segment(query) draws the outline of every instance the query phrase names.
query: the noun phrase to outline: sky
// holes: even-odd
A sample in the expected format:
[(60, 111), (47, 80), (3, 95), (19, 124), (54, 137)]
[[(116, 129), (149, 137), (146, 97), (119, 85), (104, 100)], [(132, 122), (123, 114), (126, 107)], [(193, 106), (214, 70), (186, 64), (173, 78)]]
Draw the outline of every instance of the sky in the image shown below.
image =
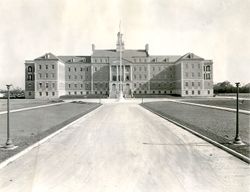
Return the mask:
[(120, 21), (126, 49), (144, 49), (145, 44), (149, 43), (149, 55), (182, 55), (191, 52), (206, 59), (214, 60), (214, 83), (221, 82), (227, 80), (233, 83), (238, 81), (244, 84), (250, 82), (250, 36), (250, 0), (245, 0), (0, 0), (0, 89), (5, 89), (5, 84), (11, 84), (15, 87), (24, 88), (24, 60), (32, 60), (46, 53), (50, 52), (56, 55), (92, 55), (91, 44), (95, 43), (96, 49), (114, 49)]

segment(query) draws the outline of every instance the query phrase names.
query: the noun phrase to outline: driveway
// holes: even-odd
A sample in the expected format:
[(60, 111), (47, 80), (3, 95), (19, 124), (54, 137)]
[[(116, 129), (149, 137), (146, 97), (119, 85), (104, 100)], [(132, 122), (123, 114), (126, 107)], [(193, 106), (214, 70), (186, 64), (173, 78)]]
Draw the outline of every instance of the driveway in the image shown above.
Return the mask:
[(165, 120), (148, 111), (135, 103), (114, 103), (105, 104), (90, 116), (82, 119), (59, 134), (0, 170), (0, 191), (29, 192), (67, 191), (102, 192), (159, 192), (175, 192), (182, 191), (187, 192), (224, 191), (241, 192), (250, 190), (250, 169), (249, 165)]

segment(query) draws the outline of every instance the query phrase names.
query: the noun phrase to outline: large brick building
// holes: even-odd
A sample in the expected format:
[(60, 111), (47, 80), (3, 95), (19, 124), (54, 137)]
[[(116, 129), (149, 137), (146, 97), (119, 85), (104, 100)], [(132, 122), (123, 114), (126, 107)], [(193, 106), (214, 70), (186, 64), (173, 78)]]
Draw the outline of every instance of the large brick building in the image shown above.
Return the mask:
[[(182, 96), (213, 96), (213, 64), (212, 60), (206, 60), (192, 53), (188, 53), (182, 56), (174, 55), (168, 55), (158, 56), (149, 54), (149, 46), (145, 45), (145, 49), (135, 50), (129, 50), (124, 48), (124, 43), (122, 40), (122, 35), (119, 31), (117, 35), (117, 40), (116, 49), (109, 49), (105, 50), (95, 49), (95, 45), (92, 45), (92, 56), (56, 56), (52, 53), (48, 53), (33, 60), (29, 60), (25, 61), (25, 92), (26, 98), (57, 98), (64, 95), (79, 95), (98, 94), (107, 95), (111, 98), (117, 97), (119, 90), (119, 86), (122, 86), (124, 97), (129, 97), (135, 94), (174, 94)], [(120, 72), (120, 57), (122, 65)]]

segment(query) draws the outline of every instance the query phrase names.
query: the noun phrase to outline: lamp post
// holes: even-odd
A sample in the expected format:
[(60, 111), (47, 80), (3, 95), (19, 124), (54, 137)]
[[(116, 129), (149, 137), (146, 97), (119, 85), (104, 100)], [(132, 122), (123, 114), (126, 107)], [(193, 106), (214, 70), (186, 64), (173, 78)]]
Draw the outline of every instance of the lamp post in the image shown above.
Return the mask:
[(233, 142), (233, 144), (240, 145), (244, 144), (241, 139), (239, 135), (239, 100), (238, 102), (239, 98), (239, 87), (240, 83), (238, 82), (234, 84), (236, 84), (237, 91), (236, 96), (236, 134), (235, 138)]
[(4, 147), (6, 149), (13, 149), (17, 147), (15, 146), (14, 146), (11, 139), (10, 138), (10, 128), (9, 124), (10, 126), (9, 119), (9, 113), (10, 115), (9, 108), (10, 92), (10, 87), (13, 85), (8, 84), (7, 86), (6, 84), (7, 90), (7, 139), (6, 143)]

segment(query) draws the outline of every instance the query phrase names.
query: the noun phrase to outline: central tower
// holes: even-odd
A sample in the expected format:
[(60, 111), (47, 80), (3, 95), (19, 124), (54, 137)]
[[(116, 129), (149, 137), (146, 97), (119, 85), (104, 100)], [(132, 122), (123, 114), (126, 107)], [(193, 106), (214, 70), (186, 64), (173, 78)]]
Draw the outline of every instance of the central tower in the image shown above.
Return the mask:
[(124, 49), (124, 43), (122, 39), (123, 34), (121, 34), (120, 30), (117, 34), (117, 38), (116, 49), (117, 52), (125, 50)]

